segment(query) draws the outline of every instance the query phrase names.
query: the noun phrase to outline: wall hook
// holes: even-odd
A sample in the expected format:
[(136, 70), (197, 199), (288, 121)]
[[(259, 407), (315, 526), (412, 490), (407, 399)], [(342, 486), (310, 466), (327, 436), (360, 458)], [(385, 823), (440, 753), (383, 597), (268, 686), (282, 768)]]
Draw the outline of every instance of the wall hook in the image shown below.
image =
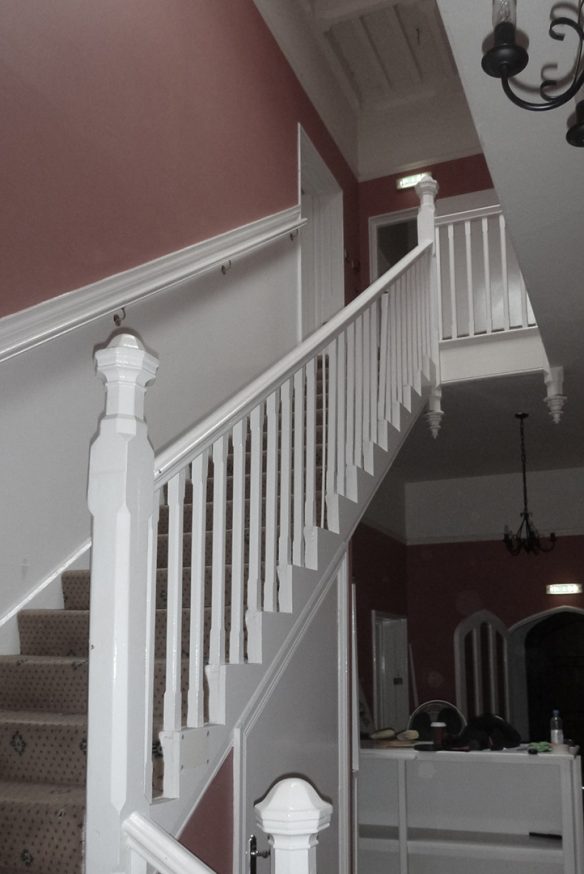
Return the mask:
[(113, 320), (116, 327), (120, 327), (126, 317), (126, 311), (125, 307), (121, 307), (113, 316)]
[(223, 275), (227, 275), (225, 274), (230, 270), (232, 266), (232, 262), (230, 258), (228, 261), (224, 263), (221, 267), (221, 271)]
[(297, 227), (296, 229), (290, 232), (289, 236), (291, 241), (294, 242), (300, 233)]

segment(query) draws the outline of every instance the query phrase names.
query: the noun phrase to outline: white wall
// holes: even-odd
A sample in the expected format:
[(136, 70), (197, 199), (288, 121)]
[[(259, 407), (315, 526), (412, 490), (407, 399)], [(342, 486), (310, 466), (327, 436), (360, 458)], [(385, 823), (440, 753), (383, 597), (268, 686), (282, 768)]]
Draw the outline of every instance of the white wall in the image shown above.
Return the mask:
[[(406, 534), (408, 544), (502, 538), (505, 523), (515, 532), (521, 523), (520, 513), (522, 509), (522, 485), (521, 474), (506, 474), (502, 475), (407, 483), (405, 488), (406, 500)], [(584, 492), (584, 468), (551, 471), (533, 471), (528, 473), (528, 488), (529, 508), (534, 523), (542, 535), (548, 535), (552, 530), (559, 535), (584, 534), (584, 519), (582, 513), (582, 496)]]
[(320, 795), (333, 804), (332, 825), (318, 837), (317, 862), (319, 872), (348, 873), (350, 835), (347, 808), (343, 814), (342, 796), (347, 801), (349, 778), (349, 758), (342, 762), (344, 737), (347, 744), (349, 706), (342, 689), (348, 683), (347, 645), (348, 619), (348, 593), (343, 575), (335, 574), (323, 588), (323, 596), (294, 641), (295, 649), (242, 726), (238, 758), (241, 786), (240, 807), (243, 824), (239, 834), (242, 842), (233, 870), (243, 874), (247, 870), (244, 847), (250, 834), (257, 833), (259, 848), (267, 847), (267, 841), (255, 825), (254, 804), (265, 796), (275, 782), (285, 776), (299, 775), (312, 783)]
[[(90, 534), (90, 520), (86, 505), (88, 450), (104, 406), (103, 386), (94, 371), (93, 350), (106, 343), (115, 326), (108, 316), (0, 364), (0, 380), (2, 388), (1, 477), (3, 496), (0, 512), (0, 618), (5, 616), (56, 569)], [(146, 414), (154, 447), (158, 449), (234, 393), (295, 345), (297, 325), (298, 247), (286, 237), (259, 252), (236, 261), (226, 276), (218, 269), (129, 308), (124, 327), (138, 332), (148, 349), (161, 358), (158, 379), (147, 394)], [(13, 622), (7, 622), (0, 644), (0, 650), (8, 651), (16, 645)], [(59, 604), (51, 594), (36, 606)]]

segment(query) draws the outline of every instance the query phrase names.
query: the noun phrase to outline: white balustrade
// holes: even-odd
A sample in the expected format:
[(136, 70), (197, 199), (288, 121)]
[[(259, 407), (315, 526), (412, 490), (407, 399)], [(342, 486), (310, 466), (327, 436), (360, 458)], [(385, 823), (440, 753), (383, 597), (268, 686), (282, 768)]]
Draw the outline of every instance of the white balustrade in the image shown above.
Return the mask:
[(320, 797), (311, 784), (301, 778), (295, 777), (281, 780), (270, 791), (264, 800), (255, 805), (256, 819), (259, 826), (268, 837), (273, 857), (272, 874), (317, 874), (317, 852), (318, 834), (330, 825), (333, 810), (332, 805)]
[(505, 221), (500, 207), (492, 206), (437, 218), (435, 231), (437, 272), (441, 310), (441, 340), (481, 336), (535, 326), (535, 320), (527, 295), (524, 282), (513, 250), (507, 235)]
[[(338, 531), (340, 501), (357, 498), (357, 469), (373, 472), (375, 445), (387, 447), (389, 427), (399, 428), (401, 406), (436, 379), (438, 338), (432, 246), (434, 182), (427, 180), (423, 185), (420, 245), (284, 359), (153, 460), (142, 417), (144, 385), (155, 374), (156, 364), (131, 336), (116, 337), (109, 348), (98, 354), (99, 367), (108, 381), (108, 407), (92, 454), (90, 504), (95, 519), (93, 590), (100, 603), (100, 630), (95, 634), (117, 652), (133, 628), (120, 686), (117, 675), (110, 677), (112, 718), (106, 724), (120, 726), (120, 737), (96, 748), (115, 752), (116, 819), (118, 831), (122, 813), (143, 810), (151, 791), (150, 747), (135, 743), (146, 722), (151, 725), (155, 638), (165, 661), (162, 741), (165, 797), (176, 797), (180, 793), (181, 745), (186, 729), (202, 729), (206, 722), (224, 722), (227, 665), (262, 661), (262, 611), (292, 610), (293, 565), (316, 568), (316, 526)], [(140, 769), (142, 797), (126, 804), (128, 791), (119, 789), (129, 768)], [(159, 553), (166, 570), (156, 573), (156, 520), (162, 498), (166, 543)], [(95, 855), (99, 843), (92, 823), (99, 810), (91, 808), (88, 821), (88, 846)], [(156, 593), (166, 610), (166, 628), (154, 628)], [(101, 656), (104, 676), (114, 660), (111, 651)], [(93, 713), (98, 713), (103, 692), (93, 691)], [(132, 441), (121, 440), (115, 429), (131, 429)], [(106, 816), (111, 816), (111, 802), (98, 792)], [(129, 567), (118, 557), (127, 554), (138, 563)], [(114, 483), (111, 470), (117, 470), (121, 483)], [(115, 545), (130, 533), (132, 542)], [(100, 712), (98, 733), (105, 724)], [(102, 870), (114, 871), (109, 861)]]

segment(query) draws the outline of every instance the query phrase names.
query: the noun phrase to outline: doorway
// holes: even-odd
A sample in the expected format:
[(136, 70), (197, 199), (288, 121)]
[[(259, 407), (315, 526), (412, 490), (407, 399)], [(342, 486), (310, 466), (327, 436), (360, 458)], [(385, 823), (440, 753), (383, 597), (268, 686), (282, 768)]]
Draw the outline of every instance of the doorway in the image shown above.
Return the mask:
[(528, 631), (525, 638), (525, 655), (527, 696), (529, 720), (529, 736), (536, 740), (548, 739), (550, 718), (553, 709), (559, 709), (563, 719), (565, 736), (582, 747), (584, 737), (584, 614), (562, 611), (541, 620)]
[(371, 283), (406, 256), (418, 244), (417, 223), (417, 209), (410, 209), (391, 214), (375, 216), (369, 219), (370, 277)]
[(407, 622), (405, 617), (388, 614), (373, 610), (372, 615), (373, 650), (374, 704), (374, 721), (376, 729), (391, 727), (398, 731), (407, 727), (410, 712), (409, 699)]

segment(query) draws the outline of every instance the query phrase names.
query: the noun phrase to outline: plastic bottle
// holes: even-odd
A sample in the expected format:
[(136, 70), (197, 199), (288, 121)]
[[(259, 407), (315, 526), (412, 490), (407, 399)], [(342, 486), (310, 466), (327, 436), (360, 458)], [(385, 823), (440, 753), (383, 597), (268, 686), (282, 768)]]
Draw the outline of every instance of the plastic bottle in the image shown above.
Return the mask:
[(550, 740), (552, 744), (563, 744), (564, 740), (563, 729), (563, 723), (558, 710), (554, 710), (550, 722)]

